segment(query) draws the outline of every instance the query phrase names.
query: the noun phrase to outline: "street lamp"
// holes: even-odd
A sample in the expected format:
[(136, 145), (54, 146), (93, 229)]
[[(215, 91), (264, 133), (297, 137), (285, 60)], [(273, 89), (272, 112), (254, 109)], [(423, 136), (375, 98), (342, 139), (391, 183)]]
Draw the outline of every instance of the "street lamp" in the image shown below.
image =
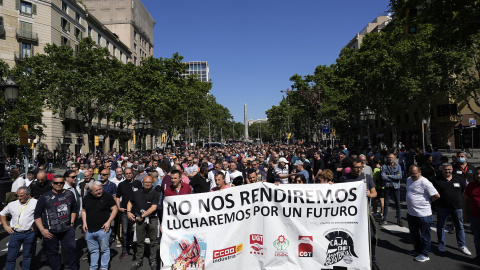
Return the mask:
[(139, 119), (135, 124), (135, 128), (138, 132), (140, 136), (140, 150), (142, 153), (143, 149), (143, 141), (146, 129), (147, 129), (148, 124), (149, 123), (145, 122), (145, 118), (142, 114)]
[(8, 77), (6, 82), (2, 84), (2, 76), (0, 76), (0, 89), (4, 91), (5, 105), (0, 107), (0, 179), (3, 179), (5, 176), (5, 156), (3, 153), (3, 149), (1, 133), (3, 132), (3, 125), (5, 121), (5, 113), (7, 109), (13, 107), (18, 100), (19, 92), (19, 85), (13, 81), (12, 77)]

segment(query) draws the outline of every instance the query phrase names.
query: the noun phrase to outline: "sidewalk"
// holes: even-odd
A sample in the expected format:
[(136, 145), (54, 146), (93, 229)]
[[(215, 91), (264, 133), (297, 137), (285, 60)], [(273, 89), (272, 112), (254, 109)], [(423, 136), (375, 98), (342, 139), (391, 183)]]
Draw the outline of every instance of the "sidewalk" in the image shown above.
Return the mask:
[[(475, 167), (480, 166), (480, 149), (474, 149), (473, 152), (473, 157), (470, 156), (472, 155), (468, 152), (466, 152), (467, 160), (470, 163), (475, 166)], [(450, 163), (452, 155), (456, 154), (456, 153), (462, 151), (459, 149), (452, 149), (451, 153), (447, 153), (446, 149), (439, 149), (443, 156), (448, 156)]]

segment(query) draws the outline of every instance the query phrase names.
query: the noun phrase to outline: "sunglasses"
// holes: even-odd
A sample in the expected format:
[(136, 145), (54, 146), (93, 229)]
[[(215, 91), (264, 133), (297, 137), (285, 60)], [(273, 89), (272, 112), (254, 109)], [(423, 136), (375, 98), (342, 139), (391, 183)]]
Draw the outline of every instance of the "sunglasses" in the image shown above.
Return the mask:
[(103, 176), (109, 176), (109, 174), (100, 174)]
[(54, 185), (64, 185), (65, 182), (53, 182)]
[(68, 176), (71, 178), (76, 178), (78, 176), (76, 175), (72, 176)]

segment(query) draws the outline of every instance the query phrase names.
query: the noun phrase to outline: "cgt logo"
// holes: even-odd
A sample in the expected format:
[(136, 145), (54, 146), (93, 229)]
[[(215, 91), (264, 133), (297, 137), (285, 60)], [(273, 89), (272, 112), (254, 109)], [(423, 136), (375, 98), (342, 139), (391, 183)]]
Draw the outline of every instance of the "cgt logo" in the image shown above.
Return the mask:
[(257, 234), (251, 234), (250, 237), (250, 241), (251, 249), (254, 251), (250, 251), (250, 255), (251, 254), (263, 255), (263, 252), (261, 252), (263, 249), (263, 235)]
[(227, 260), (234, 258), (238, 255), (243, 251), (243, 244), (239, 244), (239, 245), (234, 246), (219, 250), (214, 250), (213, 253), (213, 263), (214, 263)]
[(312, 245), (313, 241), (313, 237), (311, 236), (299, 236), (298, 256), (301, 257), (313, 257), (313, 247)]

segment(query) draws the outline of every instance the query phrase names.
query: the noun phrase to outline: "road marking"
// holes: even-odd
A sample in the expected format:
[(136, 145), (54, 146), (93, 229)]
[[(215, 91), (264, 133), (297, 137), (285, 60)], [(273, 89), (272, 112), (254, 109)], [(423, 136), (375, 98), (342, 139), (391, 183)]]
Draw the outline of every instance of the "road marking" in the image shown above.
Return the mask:
[(401, 227), (397, 225), (382, 225), (383, 228), (388, 230), (389, 232), (394, 233), (409, 233), (409, 229), (405, 227)]

